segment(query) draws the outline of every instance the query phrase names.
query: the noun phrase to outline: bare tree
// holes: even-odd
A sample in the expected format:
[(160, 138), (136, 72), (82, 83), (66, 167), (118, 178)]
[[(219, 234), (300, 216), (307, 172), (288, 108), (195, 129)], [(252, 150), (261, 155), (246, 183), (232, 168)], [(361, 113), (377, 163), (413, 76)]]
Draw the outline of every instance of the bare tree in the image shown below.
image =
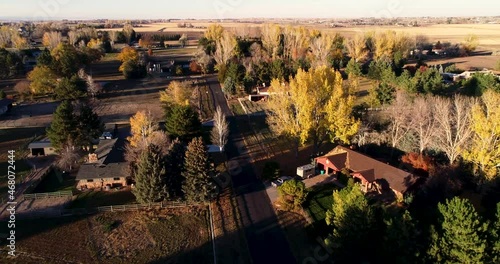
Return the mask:
[(75, 163), (76, 164), (77, 163), (81, 156), (78, 150), (72, 142), (68, 142), (64, 144), (64, 145), (61, 149), (59, 155), (59, 160), (57, 161), (57, 165), (60, 169), (64, 170), (68, 170), (71, 171)]
[(206, 54), (201, 46), (195, 54), (195, 59), (196, 63), (200, 66), (203, 73), (205, 74), (209, 72), (213, 66), (213, 59), (210, 55)]
[(430, 96), (420, 96), (415, 99), (413, 103), (412, 116), (413, 124), (412, 129), (418, 140), (418, 145), (420, 154), (422, 154), (425, 149), (428, 148), (436, 132), (436, 123), (434, 115), (434, 111), (433, 106), (435, 99)]
[(333, 45), (333, 40), (330, 35), (321, 35), (321, 36), (313, 39), (311, 43), (311, 48), (313, 56), (313, 67), (322, 66), (328, 65), (329, 63), (328, 58), (331, 53)]
[(62, 35), (60, 32), (54, 31), (50, 31), (52, 32), (45, 32), (43, 36), (43, 45), (48, 48), (51, 49), (55, 48), (58, 44), (62, 42)]
[(217, 106), (216, 112), (214, 114), (214, 126), (211, 133), (211, 137), (212, 143), (220, 147), (221, 152), (226, 144), (227, 144), (229, 132), (229, 126), (225, 116), (220, 107), (221, 106)]
[(437, 130), (434, 138), (436, 146), (446, 154), (449, 160), (452, 165), (461, 154), (471, 136), (472, 132), (470, 128), (471, 117), (469, 109), (470, 110), (473, 104), (472, 99), (461, 96), (456, 96), (452, 99), (444, 98), (436, 98), (433, 103), (433, 109), (437, 125)]
[(179, 42), (182, 47), (185, 47), (186, 46), (188, 42), (188, 38), (187, 34), (184, 33), (179, 39)]
[(80, 37), (80, 33), (75, 31), (69, 31), (68, 34), (68, 40), (70, 45), (75, 45)]
[(393, 148), (396, 148), (404, 137), (410, 132), (414, 122), (409, 99), (406, 94), (402, 92), (398, 92), (394, 101), (392, 105), (388, 107), (387, 111), (387, 115), (389, 119), (390, 124), (387, 133), (388, 131), (389, 140)]
[(279, 25), (269, 24), (262, 26), (261, 33), (261, 38), (264, 49), (269, 53), (267, 54), (273, 58), (276, 58), (280, 40), (281, 29)]
[(127, 43), (130, 43), (132, 35), (134, 31), (133, 27), (132, 25), (127, 23), (127, 24), (124, 25), (123, 30), (124, 33), (127, 40)]
[(100, 93), (102, 89), (102, 87), (97, 83), (93, 80), (93, 77), (85, 73), (84, 69), (83, 68), (78, 71), (78, 77), (86, 82), (87, 92), (91, 97), (94, 97)]
[(225, 30), (218, 42), (217, 40), (216, 46), (216, 50), (213, 56), (218, 65), (226, 65), (227, 63), (234, 55), (235, 50), (237, 45), (236, 40), (233, 35), (226, 31)]
[(115, 43), (118, 39), (118, 31), (114, 30), (110, 30), (112, 31), (108, 31), (109, 38), (111, 42), (111, 46), (114, 46)]
[(22, 97), (26, 96), (26, 95), (30, 94), (30, 82), (28, 81), (20, 81), (14, 86), (14, 90)]
[(366, 46), (366, 42), (365, 38), (361, 35), (356, 35), (355, 37), (350, 39), (346, 41), (346, 45), (347, 51), (349, 56), (357, 62), (363, 61), (366, 57), (368, 54), (368, 50)]

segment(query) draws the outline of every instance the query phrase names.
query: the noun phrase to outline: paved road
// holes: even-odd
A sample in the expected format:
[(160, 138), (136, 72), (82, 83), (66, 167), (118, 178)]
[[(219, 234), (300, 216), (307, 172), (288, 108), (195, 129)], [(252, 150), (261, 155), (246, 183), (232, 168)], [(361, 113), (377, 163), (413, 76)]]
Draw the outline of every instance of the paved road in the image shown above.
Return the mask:
[(248, 152), (236, 121), (246, 121), (246, 116), (237, 117), (232, 115), (221, 89), (216, 76), (206, 78), (214, 95), (215, 104), (221, 106), (222, 111), (229, 117), (230, 127), (230, 134), (229, 143), (226, 149), (230, 167), (233, 177), (233, 185), (237, 194), (238, 204), (242, 217), (250, 252), (252, 256), (253, 263), (260, 264), (270, 263), (274, 264), (279, 263), (290, 264), (297, 263), (290, 250), (289, 245), (279, 224), (270, 200), (266, 192), (264, 184), (256, 178), (255, 172)]

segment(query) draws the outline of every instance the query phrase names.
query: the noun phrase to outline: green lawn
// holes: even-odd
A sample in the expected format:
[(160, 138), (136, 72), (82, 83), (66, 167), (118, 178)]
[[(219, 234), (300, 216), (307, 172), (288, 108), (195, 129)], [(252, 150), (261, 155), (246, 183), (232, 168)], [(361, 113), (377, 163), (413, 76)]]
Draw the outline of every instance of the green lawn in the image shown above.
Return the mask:
[(243, 109), (242, 107), (238, 101), (234, 102), (233, 101), (230, 105), (231, 110), (234, 114), (235, 115), (244, 115), (246, 114)]
[(76, 199), (70, 204), (69, 208), (90, 208), (102, 206), (119, 205), (128, 204), (132, 204), (137, 203), (135, 197), (131, 191), (125, 190), (119, 191), (89, 191), (83, 192), (77, 195)]
[(32, 193), (46, 193), (50, 192), (69, 191), (74, 191), (75, 189), (76, 182), (75, 178), (61, 172), (55, 169), (54, 169), (40, 182)]
[(308, 234), (312, 237), (320, 236), (326, 234), (330, 232), (330, 227), (325, 223), (326, 214), (327, 210), (331, 209), (333, 202), (333, 191), (338, 189), (338, 186), (331, 184), (326, 184), (313, 189), (308, 195), (307, 201), (303, 204), (304, 209), (308, 212), (311, 217), (313, 221), (312, 225), (308, 225)]

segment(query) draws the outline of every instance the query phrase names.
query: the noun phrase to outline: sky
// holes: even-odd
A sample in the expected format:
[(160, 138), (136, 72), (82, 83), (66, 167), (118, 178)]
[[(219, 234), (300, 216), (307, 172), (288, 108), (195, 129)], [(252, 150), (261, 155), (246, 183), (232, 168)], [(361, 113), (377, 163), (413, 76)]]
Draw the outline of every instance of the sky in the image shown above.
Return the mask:
[(36, 20), (44, 19), (48, 20), (55, 19), (153, 19), (192, 18), (200, 19), (205, 18), (219, 19), (228, 18), (344, 18), (367, 17), (387, 17), (456, 16), (500, 16), (500, 1), (486, 0), (464, 1), (406, 0), (297, 0), (179, 0), (57, 0), (0, 0), (0, 19), (10, 18)]

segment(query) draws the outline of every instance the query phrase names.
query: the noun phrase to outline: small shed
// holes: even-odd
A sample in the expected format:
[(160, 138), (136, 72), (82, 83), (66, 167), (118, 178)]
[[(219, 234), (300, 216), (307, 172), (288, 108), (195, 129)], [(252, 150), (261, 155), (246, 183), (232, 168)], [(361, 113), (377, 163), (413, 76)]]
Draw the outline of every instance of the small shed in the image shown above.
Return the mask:
[(50, 141), (36, 141), (38, 142), (33, 142), (28, 145), (28, 147), (30, 150), (30, 155), (33, 156), (43, 156), (56, 154), (56, 151), (52, 146)]

